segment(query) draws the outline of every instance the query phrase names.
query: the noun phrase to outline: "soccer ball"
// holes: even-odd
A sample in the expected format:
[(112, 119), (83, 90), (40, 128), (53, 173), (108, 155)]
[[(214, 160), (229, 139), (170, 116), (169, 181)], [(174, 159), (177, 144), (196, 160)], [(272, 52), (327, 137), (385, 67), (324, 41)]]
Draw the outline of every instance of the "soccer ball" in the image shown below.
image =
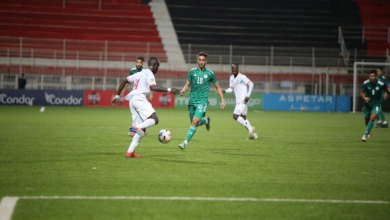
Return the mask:
[(158, 138), (161, 143), (166, 143), (170, 142), (172, 135), (170, 131), (166, 129), (163, 129), (162, 131), (161, 129), (158, 135)]

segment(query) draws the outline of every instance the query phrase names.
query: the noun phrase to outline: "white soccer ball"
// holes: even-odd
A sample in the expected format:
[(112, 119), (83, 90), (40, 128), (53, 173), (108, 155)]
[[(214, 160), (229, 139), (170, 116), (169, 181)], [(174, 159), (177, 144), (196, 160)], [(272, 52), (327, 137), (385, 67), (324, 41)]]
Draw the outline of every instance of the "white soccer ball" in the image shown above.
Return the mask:
[(166, 143), (170, 142), (172, 135), (170, 131), (166, 129), (163, 129), (162, 131), (161, 129), (158, 135), (158, 138), (161, 143)]

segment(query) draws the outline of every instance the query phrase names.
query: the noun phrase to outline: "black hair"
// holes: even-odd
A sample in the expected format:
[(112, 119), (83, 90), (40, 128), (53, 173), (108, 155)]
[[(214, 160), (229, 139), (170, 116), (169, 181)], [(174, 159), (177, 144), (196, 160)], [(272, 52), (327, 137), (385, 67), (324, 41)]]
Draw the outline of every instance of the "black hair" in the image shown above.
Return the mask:
[(237, 68), (239, 68), (239, 64), (237, 63), (232, 63), (231, 66), (237, 66)]
[(155, 57), (151, 57), (148, 62), (148, 66), (154, 66), (156, 62), (159, 63), (160, 63), (158, 59)]
[(207, 58), (207, 56), (208, 56), (206, 52), (199, 52), (198, 56), (203, 56)]
[(136, 56), (136, 60), (142, 60), (140, 61), (144, 62), (144, 58), (142, 56), (138, 56), (137, 58)]
[(371, 70), (369, 74), (375, 73), (376, 76), (377, 74), (377, 70)]

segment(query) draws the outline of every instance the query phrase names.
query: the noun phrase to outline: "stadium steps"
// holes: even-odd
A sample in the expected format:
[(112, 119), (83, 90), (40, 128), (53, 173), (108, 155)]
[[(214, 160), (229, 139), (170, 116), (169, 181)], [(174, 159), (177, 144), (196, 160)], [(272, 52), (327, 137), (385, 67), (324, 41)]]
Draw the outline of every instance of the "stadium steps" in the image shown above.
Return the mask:
[[(367, 44), (367, 54), (374, 57), (377, 56), (383, 57), (386, 56), (386, 49), (390, 49), (390, 42), (388, 42), (389, 34), (388, 29), (390, 26), (390, 1), (368, 0), (358, 0), (358, 2), (363, 23), (363, 25), (367, 27), (364, 33)], [(368, 28), (373, 27), (375, 28)]]
[[(58, 58), (63, 54), (57, 52), (63, 50), (63, 39), (67, 39), (66, 46), (67, 59), (80, 51), (79, 59), (101, 60), (101, 52), (105, 52), (105, 41), (108, 41), (108, 58), (115, 57), (132, 54), (133, 58), (138, 55), (147, 56), (156, 56), (162, 61), (167, 61), (166, 52), (163, 45), (149, 5), (141, 5), (141, 0), (131, 0), (127, 1), (117, 0), (102, 0), (102, 10), (98, 10), (98, 0), (74, 0), (66, 1), (66, 7), (63, 9), (63, 0), (16, 0), (12, 1), (0, 0), (0, 40), (0, 49), (13, 51), (20, 47), (20, 41), (19, 37), (23, 37), (23, 56), (33, 49), (35, 53), (35, 58), (49, 58), (56, 50)], [(11, 56), (16, 53), (12, 51)]]
[[(349, 0), (342, 0), (338, 1), (324, 0), (313, 1), (297, 0), (255, 1), (246, 0), (225, 2), (221, 0), (212, 1), (200, 0), (189, 0), (184, 2), (179, 0), (166, 0), (184, 55), (188, 51), (187, 46), (191, 43), (195, 48), (197, 44), (207, 45), (223, 45), (265, 47), (308, 48), (322, 48), (340, 50), (340, 46), (338, 42), (338, 27), (344, 25), (361, 25), (357, 4)], [(218, 51), (214, 51), (211, 46), (206, 52), (210, 54), (219, 55)], [(234, 51), (234, 56), (242, 56), (246, 54)], [(360, 51), (365, 49), (365, 45), (357, 44)], [(339, 53), (335, 53), (333, 58), (337, 58)], [(252, 51), (252, 55), (256, 55), (256, 51)], [(261, 49), (258, 55), (262, 56)], [(354, 39), (352, 43), (359, 42)]]

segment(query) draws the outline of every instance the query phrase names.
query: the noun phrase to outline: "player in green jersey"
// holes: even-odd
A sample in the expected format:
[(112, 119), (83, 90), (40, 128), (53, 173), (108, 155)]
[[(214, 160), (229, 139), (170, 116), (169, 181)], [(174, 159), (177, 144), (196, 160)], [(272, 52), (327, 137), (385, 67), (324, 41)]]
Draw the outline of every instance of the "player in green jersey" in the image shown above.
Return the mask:
[(129, 76), (141, 71), (142, 71), (143, 67), (144, 58), (140, 56), (136, 58), (136, 66), (129, 71)]
[(365, 102), (363, 112), (364, 110), (364, 115), (365, 119), (366, 127), (364, 134), (362, 138), (362, 141), (366, 142), (369, 136), (375, 120), (377, 116), (381, 110), (381, 105), (383, 98), (383, 92), (390, 93), (388, 89), (385, 84), (377, 79), (377, 70), (372, 70), (369, 74), (369, 80), (364, 81), (362, 90), (361, 95)]
[[(378, 119), (376, 127), (379, 128), (388, 128), (388, 124), (385, 118), (385, 116), (383, 110), (379, 113), (378, 118)], [(390, 87), (390, 85), (388, 85), (388, 82), (386, 78), (383, 74), (383, 70), (379, 68), (377, 70), (377, 74), (378, 80), (383, 82), (389, 89)], [(387, 93), (384, 92), (383, 96), (383, 100), (381, 104), (381, 108), (383, 103), (387, 98)]]
[(201, 51), (198, 55), (198, 68), (194, 68), (190, 70), (187, 76), (187, 81), (185, 85), (180, 93), (182, 96), (187, 91), (190, 86), (191, 90), (188, 107), (191, 124), (191, 126), (187, 133), (186, 138), (183, 143), (179, 144), (179, 148), (184, 149), (188, 144), (194, 135), (196, 131), (198, 126), (205, 125), (207, 130), (210, 130), (210, 117), (202, 118), (205, 116), (208, 104), (208, 98), (209, 94), (210, 82), (213, 83), (221, 100), (221, 108), (224, 109), (226, 104), (224, 100), (222, 91), (216, 77), (212, 71), (206, 68), (207, 60), (207, 54)]

